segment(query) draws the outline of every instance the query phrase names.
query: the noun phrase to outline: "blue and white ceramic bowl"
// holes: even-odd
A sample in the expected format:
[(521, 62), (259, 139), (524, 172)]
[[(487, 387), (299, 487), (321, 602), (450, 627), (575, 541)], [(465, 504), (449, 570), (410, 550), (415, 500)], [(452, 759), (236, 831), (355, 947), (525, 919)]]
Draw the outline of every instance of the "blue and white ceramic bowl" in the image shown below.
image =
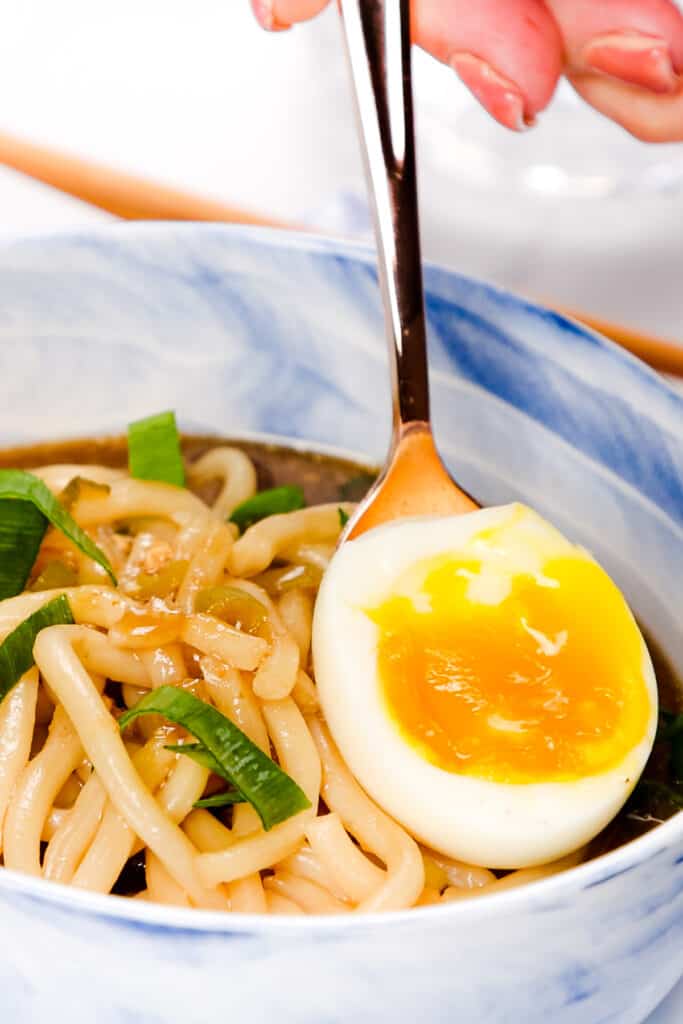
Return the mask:
[[(457, 1022), (464, 1024), (634, 1024), (643, 1020), (683, 973), (683, 814), (608, 856), (536, 885), (481, 900), (388, 915), (336, 919), (270, 919), (167, 908), (81, 893), (8, 872), (0, 872), (0, 1004), (7, 1020), (110, 1024), (205, 1024), (209, 1019), (294, 1024)], [(0, 249), (0, 443), (118, 431), (134, 417), (172, 406), (185, 426), (239, 435), (275, 435), (381, 459), (388, 436), (389, 414), (382, 319), (373, 261), (367, 251), (283, 234), (201, 226), (134, 226), (85, 235), (13, 242)], [(436, 268), (426, 269), (435, 422), (440, 445), (457, 478), (486, 504), (521, 497), (595, 552), (624, 588), (636, 611), (683, 670), (683, 642), (679, 622), (683, 599), (683, 401), (640, 364), (571, 322), (485, 285)]]

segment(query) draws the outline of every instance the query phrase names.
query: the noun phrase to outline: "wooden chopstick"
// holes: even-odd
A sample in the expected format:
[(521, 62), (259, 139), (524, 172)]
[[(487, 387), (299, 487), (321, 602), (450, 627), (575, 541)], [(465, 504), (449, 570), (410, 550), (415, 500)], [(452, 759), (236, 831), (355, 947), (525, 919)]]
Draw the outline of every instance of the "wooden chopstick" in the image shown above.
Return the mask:
[(660, 372), (669, 375), (683, 377), (683, 346), (654, 336), (644, 334), (627, 327), (604, 320), (582, 312), (553, 306), (555, 310), (580, 322), (615, 342)]
[(54, 188), (121, 218), (129, 220), (168, 220), (221, 221), (266, 226), (292, 227), (255, 213), (160, 184), (153, 181), (110, 168), (101, 164), (29, 142), (9, 134), (0, 132), (0, 163)]
[[(279, 222), (270, 217), (170, 187), (47, 147), (35, 144), (0, 131), (0, 163), (41, 182), (123, 219), (213, 221), (247, 224), (303, 230), (299, 225)], [(562, 309), (550, 303), (555, 310), (570, 316), (611, 339), (662, 373), (683, 377), (683, 346), (600, 319), (579, 311)]]

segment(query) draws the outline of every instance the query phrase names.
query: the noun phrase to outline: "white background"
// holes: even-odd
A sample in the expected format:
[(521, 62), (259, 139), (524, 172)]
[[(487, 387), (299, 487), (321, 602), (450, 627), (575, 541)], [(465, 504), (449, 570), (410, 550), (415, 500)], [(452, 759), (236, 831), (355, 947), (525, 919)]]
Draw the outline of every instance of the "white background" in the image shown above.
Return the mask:
[[(364, 193), (335, 10), (313, 23), (271, 37), (259, 31), (244, 0), (122, 0), (110, 5), (84, 0), (4, 0), (0, 50), (0, 128), (167, 182), (285, 218), (302, 217), (329, 229), (355, 227), (350, 201)], [(537, 197), (487, 182), (474, 163), (468, 184), (458, 174), (471, 155), (453, 128), (468, 96), (452, 72), (418, 55), (416, 77), (425, 255), (551, 301), (573, 306), (683, 339), (682, 244), (683, 190), (667, 193), (627, 186), (621, 195), (609, 199)], [(569, 139), (574, 164), (603, 169), (602, 145), (629, 168), (654, 159), (655, 148), (639, 145), (595, 115), (586, 114), (576, 130), (556, 104), (532, 133), (516, 139), (477, 113), (469, 123), (505, 148), (505, 160), (517, 164), (539, 145), (547, 162)], [(62, 225), (87, 219), (86, 212), (21, 187), (7, 171), (0, 176), (0, 230), (39, 229), (51, 222)], [(683, 181), (683, 146), (657, 150), (665, 180), (673, 165)], [(600, 196), (600, 175), (589, 177)]]

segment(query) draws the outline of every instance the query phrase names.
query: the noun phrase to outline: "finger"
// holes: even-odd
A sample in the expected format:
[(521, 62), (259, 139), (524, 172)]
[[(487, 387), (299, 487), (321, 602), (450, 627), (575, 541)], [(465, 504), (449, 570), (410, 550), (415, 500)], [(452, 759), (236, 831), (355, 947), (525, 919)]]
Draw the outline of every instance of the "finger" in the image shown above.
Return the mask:
[(327, 4), (329, 0), (251, 0), (252, 10), (261, 27), (269, 31), (276, 31), (285, 29), (297, 22), (308, 20), (322, 11)]
[(678, 74), (683, 71), (683, 16), (671, 0), (599, 0), (546, 0), (563, 34), (569, 73), (598, 72), (657, 93), (675, 93), (679, 85)]
[(645, 142), (670, 142), (683, 141), (683, 86), (671, 95), (662, 95), (601, 76), (591, 74), (583, 75), (571, 75), (572, 83), (581, 96), (591, 105), (606, 116), (617, 122), (633, 135)]
[[(470, 89), (496, 119), (508, 127), (519, 130), (532, 123), (536, 114), (546, 106), (553, 92), (562, 67), (562, 45), (559, 30), (541, 0), (479, 0), (474, 4), (469, 0), (416, 0), (413, 6), (413, 38), (442, 62), (450, 64)], [(326, 0), (252, 0), (252, 6), (260, 23), (271, 31), (313, 16), (326, 7)]]
[(414, 40), (443, 62), (449, 64), (486, 108), (498, 121), (510, 128), (520, 130), (529, 125), (550, 100), (562, 68), (562, 41), (557, 25), (541, 0), (439, 0), (422, 0), (413, 5), (412, 28)]

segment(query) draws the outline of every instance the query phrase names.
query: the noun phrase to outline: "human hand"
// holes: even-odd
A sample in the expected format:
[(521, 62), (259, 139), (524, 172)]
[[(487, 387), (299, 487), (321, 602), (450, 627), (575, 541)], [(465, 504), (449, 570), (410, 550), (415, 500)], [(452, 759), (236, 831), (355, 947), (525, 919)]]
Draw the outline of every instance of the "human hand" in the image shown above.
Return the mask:
[[(538, 113), (548, 105), (560, 75), (565, 74), (580, 95), (596, 109), (645, 141), (683, 141), (683, 15), (672, 0), (476, 0), (413, 0), (412, 31), (414, 40), (442, 62), (450, 65), (495, 119), (517, 132), (533, 124)], [(250, 0), (259, 24), (274, 32), (317, 15), (330, 0)]]

